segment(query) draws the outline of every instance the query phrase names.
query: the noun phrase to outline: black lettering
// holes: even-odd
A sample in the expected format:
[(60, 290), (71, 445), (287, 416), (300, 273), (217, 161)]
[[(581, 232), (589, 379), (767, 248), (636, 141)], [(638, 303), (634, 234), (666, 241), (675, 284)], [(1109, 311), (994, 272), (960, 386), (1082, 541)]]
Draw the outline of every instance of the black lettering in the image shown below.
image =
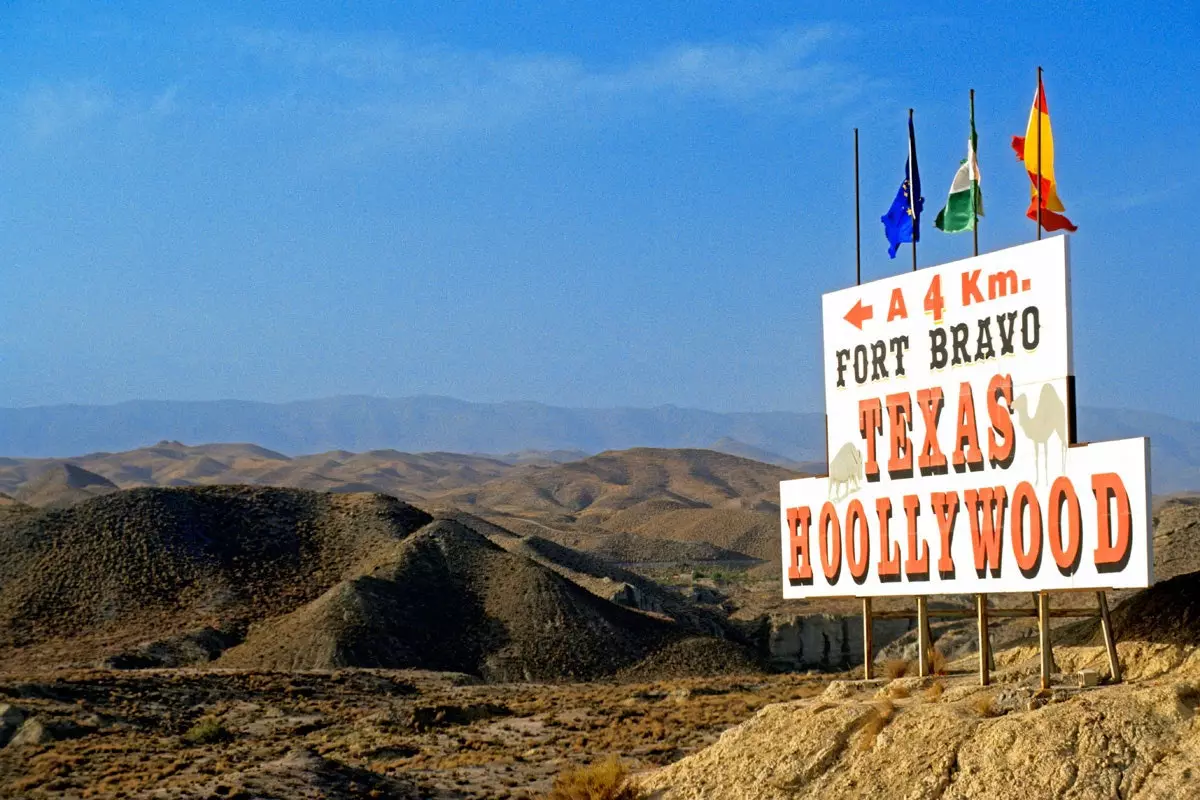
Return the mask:
[(895, 337), (890, 340), (890, 346), (896, 362), (895, 373), (896, 377), (903, 377), (905, 373), (903, 357), (905, 352), (909, 346), (909, 338), (906, 336)]
[(861, 385), (867, 381), (868, 375), (868, 355), (865, 345), (857, 345), (854, 350), (854, 373), (856, 383)]
[(872, 358), (872, 375), (871, 380), (874, 381), (889, 377), (886, 365), (887, 346), (883, 340), (879, 340), (871, 344)]
[(837, 388), (845, 388), (845, 374), (848, 364), (850, 353), (849, 349), (843, 349), (836, 352), (837, 371)]
[(948, 363), (948, 355), (946, 347), (947, 341), (947, 335), (944, 328), (934, 328), (929, 331), (930, 339), (931, 359), (930, 370), (940, 370), (945, 368)]
[(992, 336), (990, 328), (991, 318), (985, 318), (979, 320), (978, 326), (977, 345), (976, 353), (974, 359), (976, 361), (986, 360), (995, 357), (995, 351), (992, 340)]
[(951, 363), (955, 366), (965, 363), (970, 363), (970, 358), (966, 347), (969, 334), (968, 326), (964, 323), (960, 323), (951, 327), (951, 332), (953, 355)]
[(1040, 322), (1037, 306), (1030, 306), (1025, 309), (1022, 314), (1022, 342), (1023, 348), (1027, 351), (1031, 351), (1037, 348), (1040, 341)]
[(1006, 314), (996, 316), (1001, 342), (1001, 355), (1009, 355), (1014, 353), (1014, 342), (1016, 318), (1018, 312), (1013, 311)]

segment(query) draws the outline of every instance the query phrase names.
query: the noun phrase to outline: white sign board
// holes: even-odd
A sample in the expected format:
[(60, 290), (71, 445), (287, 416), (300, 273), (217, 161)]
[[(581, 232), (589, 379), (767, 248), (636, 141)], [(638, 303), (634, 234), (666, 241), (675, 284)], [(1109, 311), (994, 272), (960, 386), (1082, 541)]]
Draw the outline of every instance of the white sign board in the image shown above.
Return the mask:
[(1071, 446), (1072, 352), (1067, 237), (1056, 237), (827, 294), (823, 298), (824, 360), (829, 476), (780, 483), (784, 597), (909, 595), (1144, 587), (1152, 582), (1149, 488), (1149, 442), (1144, 438)]

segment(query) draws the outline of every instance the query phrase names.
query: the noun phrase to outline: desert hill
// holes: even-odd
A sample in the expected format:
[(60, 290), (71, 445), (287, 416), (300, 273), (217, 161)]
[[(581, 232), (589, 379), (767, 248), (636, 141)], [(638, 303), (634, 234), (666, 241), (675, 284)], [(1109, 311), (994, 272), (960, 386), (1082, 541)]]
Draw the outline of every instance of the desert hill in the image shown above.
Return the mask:
[(607, 451), (592, 457), (551, 467), (527, 466), (472, 490), (448, 494), (445, 499), (485, 507), (502, 513), (535, 514), (600, 523), (612, 515), (646, 503), (669, 503), (678, 508), (736, 508), (777, 513), (778, 481), (798, 476), (790, 470), (708, 450), (637, 448), (622, 451)]
[(547, 537), (571, 547), (581, 547), (621, 562), (649, 562), (778, 559), (775, 547), (778, 482), (799, 474), (789, 469), (715, 451), (642, 448), (608, 452), (574, 461), (538, 460), (528, 453), (526, 463), (515, 464), (483, 456), (445, 453), (402, 453), (390, 449), (356, 453), (338, 451), (291, 457), (250, 444), (187, 445), (164, 440), (152, 446), (120, 453), (94, 453), (66, 460), (6, 459), (0, 465), (0, 489), (30, 504), (64, 506), (116, 488), (239, 484), (280, 486), (331, 492), (382, 492), (420, 505), (463, 509), (523, 534)]
[(27, 481), (14, 493), (15, 499), (27, 505), (42, 507), (64, 507), (77, 502), (118, 490), (117, 486), (106, 478), (74, 464), (62, 462), (49, 464), (41, 468), (29, 471)]
[[(534, 522), (540, 535), (599, 552), (615, 543), (606, 534), (635, 534), (644, 538), (699, 543), (723, 549), (740, 558), (777, 559), (778, 482), (800, 474), (788, 469), (708, 450), (636, 448), (631, 450), (607, 452), (582, 460), (551, 467), (525, 467), (475, 488), (446, 493), (442, 500), (485, 515), (502, 515), (505, 527), (514, 526), (514, 518)], [(571, 539), (568, 533), (591, 534), (591, 539)]]
[[(267, 485), (341, 492), (382, 492), (408, 499), (423, 499), (452, 489), (478, 484), (508, 473), (514, 466), (489, 457), (443, 453), (401, 453), (390, 449), (356, 453), (337, 451), (292, 457), (251, 444), (208, 444), (191, 446), (172, 441), (161, 441), (155, 445), (117, 453), (94, 453), (65, 460), (7, 459), (0, 463), (0, 488), (32, 505), (65, 505), (98, 493), (92, 486), (103, 486), (104, 490), (150, 486), (176, 486), (238, 484)], [(33, 486), (42, 474), (58, 475), (64, 471), (73, 475), (90, 474), (90, 484), (78, 477), (72, 478), (72, 493), (50, 488), (35, 490)], [(57, 484), (65, 484), (67, 479), (57, 478)]]
[(408, 537), (386, 561), (368, 572), (336, 585), (316, 600), (283, 617), (264, 622), (252, 629), (244, 643), (227, 652), (216, 665), (260, 669), (312, 669), (354, 665), (466, 672), (496, 681), (586, 679), (611, 674), (680, 638), (678, 627), (606, 602), (533, 561), (505, 551), (480, 534), (452, 521), (441, 519)]
[[(630, 576), (639, 594), (617, 603), (568, 579), (573, 571), (546, 565), (572, 559), (562, 551), (532, 559), (534, 545), (485, 522), (473, 531), (469, 514), (439, 519), (388, 495), (321, 493), (306, 490), (241, 486), (124, 489), (65, 508), (0, 516), (0, 649), (6, 666), (103, 662), (116, 667), (172, 666), (220, 659), (220, 666), (284, 669), (371, 666), (462, 671), (497, 680), (548, 680), (596, 677), (635, 667), (640, 660), (702, 634), (733, 634), (706, 612), (648, 581)], [(703, 655), (710, 650), (724, 660), (737, 645), (706, 639), (688, 646)], [(599, 566), (576, 574), (603, 582)]]
[(116, 492), (57, 511), (48, 510), (0, 520), (0, 647), (16, 647), (59, 639), (111, 638), (115, 642), (148, 634), (165, 635), (210, 625), (236, 624), (287, 611), (312, 599), (363, 563), (432, 519), (426, 513), (385, 495), (327, 495), (297, 490), (242, 487), (207, 487), (182, 489), (148, 488)]

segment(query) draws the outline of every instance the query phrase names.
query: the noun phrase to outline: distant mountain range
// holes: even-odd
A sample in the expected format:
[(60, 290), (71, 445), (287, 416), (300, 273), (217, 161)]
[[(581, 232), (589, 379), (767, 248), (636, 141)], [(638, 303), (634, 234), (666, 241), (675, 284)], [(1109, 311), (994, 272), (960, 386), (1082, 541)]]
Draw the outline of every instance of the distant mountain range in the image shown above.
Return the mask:
[[(722, 413), (680, 407), (571, 409), (532, 402), (476, 403), (430, 395), (395, 399), (349, 396), (276, 404), (246, 401), (134, 401), (104, 406), (73, 405), (0, 409), (0, 454), (15, 457), (71, 457), (99, 451), (127, 451), (166, 439), (189, 443), (250, 442), (287, 454), (393, 449), (409, 452), (447, 451), (461, 453), (518, 454), (524, 451), (574, 451), (582, 453), (637, 447), (708, 448), (792, 467), (824, 460), (824, 416), (819, 413), (771, 412)], [(1152, 437), (1154, 491), (1161, 493), (1200, 489), (1200, 423), (1139, 411), (1081, 408), (1078, 413), (1080, 440), (1093, 441), (1144, 435)]]

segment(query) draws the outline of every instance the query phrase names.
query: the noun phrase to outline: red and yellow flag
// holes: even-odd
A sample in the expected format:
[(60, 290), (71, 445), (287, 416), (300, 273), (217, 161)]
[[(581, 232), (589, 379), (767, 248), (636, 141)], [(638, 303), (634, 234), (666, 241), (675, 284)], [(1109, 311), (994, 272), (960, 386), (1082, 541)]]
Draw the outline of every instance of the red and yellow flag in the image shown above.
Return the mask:
[[(1063, 230), (1074, 231), (1078, 228), (1062, 213), (1066, 210), (1057, 194), (1054, 172), (1054, 149), (1049, 114), (1043, 85), (1040, 75), (1025, 137), (1013, 136), (1012, 145), (1018, 159), (1023, 161), (1031, 182), (1031, 202), (1026, 216), (1037, 221), (1039, 200), (1041, 204), (1041, 224), (1046, 231)], [(1041, 177), (1040, 188), (1038, 180), (1039, 173)]]

